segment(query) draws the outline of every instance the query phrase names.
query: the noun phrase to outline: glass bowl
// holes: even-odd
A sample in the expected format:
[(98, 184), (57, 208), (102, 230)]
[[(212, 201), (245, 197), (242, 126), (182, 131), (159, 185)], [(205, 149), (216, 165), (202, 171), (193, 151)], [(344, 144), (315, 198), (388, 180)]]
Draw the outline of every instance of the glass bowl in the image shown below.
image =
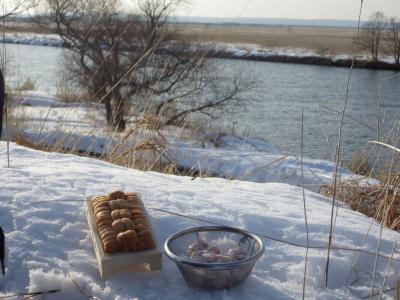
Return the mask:
[(167, 257), (174, 261), (188, 285), (193, 288), (220, 289), (231, 288), (243, 282), (251, 272), (256, 261), (263, 255), (265, 248), (260, 238), (253, 234), (240, 229), (222, 226), (204, 226), (189, 229), (178, 232), (167, 239), (164, 246)]

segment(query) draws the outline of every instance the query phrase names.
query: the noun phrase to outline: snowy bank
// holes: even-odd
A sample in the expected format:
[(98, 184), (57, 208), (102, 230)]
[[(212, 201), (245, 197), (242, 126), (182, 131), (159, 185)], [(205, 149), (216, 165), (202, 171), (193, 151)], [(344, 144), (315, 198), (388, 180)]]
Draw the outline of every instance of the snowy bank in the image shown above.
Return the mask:
[[(0, 142), (0, 175), (2, 179), (0, 223), (6, 233), (7, 253), (7, 275), (0, 278), (0, 296), (18, 293), (60, 289), (58, 293), (46, 296), (46, 299), (86, 299), (91, 296), (103, 299), (300, 299), (302, 294), (305, 249), (264, 238), (267, 250), (243, 285), (228, 291), (195, 291), (187, 287), (174, 263), (163, 257), (163, 271), (143, 274), (127, 273), (103, 281), (98, 272), (84, 212), (83, 199), (91, 195), (103, 194), (116, 189), (140, 192), (157, 234), (157, 241), (162, 244), (168, 236), (179, 230), (205, 223), (154, 211), (150, 208), (161, 209), (245, 229), (274, 238), (302, 245), (306, 245), (302, 190), (291, 185), (271, 183), (264, 184), (218, 179), (195, 179), (126, 169), (96, 160), (61, 154), (40, 152), (11, 144), (11, 168), (6, 168), (6, 142)], [(311, 249), (309, 253), (306, 287), (306, 297), (314, 299), (358, 299), (369, 294), (375, 259), (374, 255), (361, 253), (353, 270), (352, 265), (356, 258), (356, 253), (347, 251), (332, 251), (329, 289), (323, 288), (323, 273), (326, 260), (326, 250)], [(357, 248), (361, 246), (364, 251), (375, 252), (379, 235), (379, 225), (374, 223), (363, 247), (362, 246), (372, 220), (345, 207), (340, 207), (336, 221), (334, 246)], [(331, 207), (329, 199), (311, 192), (306, 192), (307, 211), (309, 223), (310, 246), (323, 246), (327, 245)], [(400, 239), (400, 234), (384, 229), (382, 238), (380, 255), (390, 256), (394, 242)], [(386, 288), (394, 287), (400, 264), (400, 255), (396, 249), (388, 274)], [(380, 291), (388, 264), (388, 259), (380, 256), (376, 276), (376, 292)], [(383, 295), (388, 299), (395, 299), (393, 292)]]
[(63, 47), (63, 42), (61, 38), (57, 35), (47, 34), (25, 33), (6, 33), (5, 35), (0, 37), (0, 42), (5, 43), (16, 44), (33, 45), (42, 46)]
[[(300, 156), (281, 153), (266, 142), (256, 141), (258, 145), (254, 145), (254, 140), (250, 139), (246, 139), (234, 136), (226, 136), (219, 142), (218, 146), (208, 143), (199, 144), (171, 140), (169, 147), (169, 152), (173, 154), (174, 159), (180, 167), (190, 170), (194, 170), (220, 177), (231, 179), (258, 182), (262, 183), (267, 182), (284, 183), (292, 185), (301, 186), (304, 179), (304, 185), (307, 189), (318, 192), (321, 186), (332, 184), (335, 165), (335, 163), (324, 160), (305, 158), (303, 160), (304, 173), (302, 179), (302, 161)], [(363, 181), (368, 184), (372, 184), (372, 180), (366, 181), (360, 176), (344, 168), (338, 170), (341, 174), (342, 181)]]
[[(218, 177), (264, 183), (265, 182), (285, 183), (298, 186), (302, 185), (301, 156), (283, 153), (277, 148), (265, 141), (231, 135), (218, 135), (214, 133), (194, 132), (174, 127), (166, 127), (161, 131), (167, 142), (165, 149), (162, 154), (164, 162), (175, 164), (182, 169)], [(81, 152), (89, 152), (95, 156), (110, 153), (125, 134), (109, 133), (105, 119), (104, 107), (96, 104), (90, 105), (83, 103), (63, 103), (52, 97), (39, 92), (24, 92), (11, 104), (15, 117), (20, 120), (20, 128), (29, 139), (50, 146), (56, 145), (65, 149)], [(304, 184), (307, 189), (318, 192), (321, 186), (333, 183), (334, 163), (323, 160), (304, 158)], [(135, 135), (124, 141), (124, 149), (133, 149), (141, 141), (155, 134), (150, 131), (141, 131), (142, 138)], [(342, 175), (342, 181), (360, 180), (362, 178), (343, 168), (340, 171)]]
[[(240, 44), (220, 43), (212, 44), (206, 43), (198, 47), (194, 46), (191, 50), (186, 52), (192, 53), (196, 52), (202, 47), (206, 46), (209, 50), (206, 55), (212, 58), (227, 58), (260, 61), (273, 62), (290, 63), (312, 65), (343, 67), (349, 68), (352, 64), (353, 60), (353, 56), (349, 54), (318, 53), (316, 50), (299, 48), (278, 48), (274, 47), (268, 48), (263, 48), (257, 45), (247, 44)], [(400, 70), (400, 65), (395, 63), (393, 57), (389, 56), (381, 57), (379, 61), (372, 61), (370, 57), (366, 55), (358, 55), (354, 64), (355, 68), (377, 69), (386, 70)]]
[[(190, 55), (197, 52), (202, 49), (207, 49), (205, 56), (213, 58), (225, 58), (263, 61), (315, 65), (343, 67), (350, 67), (352, 63), (352, 55), (348, 54), (342, 54), (320, 53), (316, 50), (300, 48), (285, 48), (273, 47), (267, 48), (254, 44), (249, 44), (213, 42), (202, 42), (187, 48), (177, 48), (159, 49), (160, 52), (167, 50)], [(15, 44), (35, 45), (42, 46), (63, 47), (63, 41), (57, 35), (49, 34), (23, 33), (7, 33), (4, 37), (0, 37), (0, 42)], [(360, 68), (391, 70), (400, 70), (400, 65), (396, 64), (392, 56), (387, 56), (383, 57), (377, 62), (371, 60), (369, 56), (365, 55), (359, 55), (353, 67)]]

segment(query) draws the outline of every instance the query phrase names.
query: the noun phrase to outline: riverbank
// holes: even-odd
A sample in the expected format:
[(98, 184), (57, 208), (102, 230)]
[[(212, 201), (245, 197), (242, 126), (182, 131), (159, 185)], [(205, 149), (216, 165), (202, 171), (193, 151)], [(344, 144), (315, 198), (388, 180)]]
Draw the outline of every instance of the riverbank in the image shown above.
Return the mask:
[[(104, 106), (96, 104), (72, 102), (67, 104), (50, 95), (36, 91), (24, 91), (19, 94), (9, 103), (11, 128), (9, 133), (12, 141), (41, 150), (78, 154), (82, 156), (96, 157), (109, 162), (131, 168), (164, 172), (158, 166), (171, 166), (185, 172), (176, 172), (177, 175), (216, 177), (263, 183), (269, 182), (290, 184), (297, 186), (304, 185), (307, 189), (317, 192), (322, 186), (332, 184), (334, 171), (334, 163), (327, 160), (305, 158), (301, 159), (299, 155), (284, 153), (268, 142), (232, 134), (202, 130), (167, 126), (157, 131), (149, 129), (142, 130), (135, 116), (129, 119), (129, 129), (120, 134), (109, 131), (104, 119)], [(344, 168), (340, 170), (344, 179), (351, 181), (361, 179), (361, 177)], [(154, 147), (143, 149), (139, 146), (145, 143)], [(306, 171), (302, 178), (301, 163)], [(132, 152), (132, 157), (125, 154)], [(157, 148), (156, 154), (152, 153)], [(143, 119), (140, 123), (147, 121)]]
[[(302, 64), (307, 65), (329, 66), (336, 67), (343, 67), (350, 68), (353, 62), (353, 58), (349, 55), (337, 55), (331, 56), (319, 55), (305, 49), (283, 49), (273, 50), (265, 49), (249, 50), (244, 50), (240, 48), (230, 49), (230, 45), (222, 45), (222, 47), (210, 48), (210, 50), (206, 52), (206, 56), (210, 58), (237, 59), (253, 61), (275, 62), (282, 63)], [(355, 68), (400, 71), (400, 64), (397, 64), (388, 57), (384, 57), (382, 60), (376, 61), (371, 60), (364, 56), (359, 55), (353, 64)]]
[[(206, 133), (193, 134), (179, 128), (165, 128), (161, 133), (169, 144), (162, 153), (165, 159), (174, 158), (180, 166), (196, 171), (200, 176), (177, 176), (152, 172), (145, 172), (84, 157), (39, 151), (11, 143), (10, 148), (11, 168), (6, 168), (7, 148), (6, 142), (0, 142), (0, 173), (4, 179), (3, 211), (0, 220), (6, 234), (7, 247), (6, 276), (2, 278), (0, 296), (7, 297), (24, 291), (28, 292), (57, 291), (47, 299), (84, 299), (89, 295), (94, 298), (109, 299), (136, 297), (143, 299), (154, 299), (167, 292), (171, 299), (194, 297), (208, 299), (219, 299), (228, 293), (233, 300), (246, 298), (250, 294), (257, 300), (268, 293), (270, 299), (301, 298), (305, 280), (307, 294), (320, 298), (343, 299), (359, 299), (369, 296), (372, 276), (376, 275), (375, 290), (383, 291), (392, 297), (399, 261), (393, 241), (399, 239), (399, 234), (380, 225), (364, 215), (350, 210), (347, 205), (337, 201), (337, 215), (335, 219), (335, 235), (330, 256), (332, 274), (328, 288), (321, 289), (326, 261), (326, 243), (330, 228), (332, 204), (331, 199), (313, 192), (318, 191), (321, 184), (332, 182), (334, 163), (285, 155), (268, 143), (236, 136)], [(246, 282), (240, 287), (221, 292), (192, 291), (185, 283), (174, 263), (164, 258), (162, 271), (152, 273), (127, 273), (102, 280), (96, 266), (92, 243), (86, 228), (86, 218), (82, 207), (83, 199), (118, 189), (138, 192), (142, 198), (155, 231), (158, 244), (163, 245), (169, 236), (185, 228), (214, 223), (241, 228), (262, 236), (268, 255), (260, 258)], [(33, 91), (22, 93), (10, 103), (12, 114), (17, 116), (21, 131), (34, 142), (40, 141), (62, 147), (72, 145), (78, 149), (107, 153), (114, 152), (119, 156), (129, 149), (137, 149), (143, 138), (154, 136), (150, 129), (133, 130), (139, 137), (124, 135), (125, 145), (121, 145), (117, 135), (107, 136), (107, 130), (101, 105), (61, 102), (48, 95)], [(356, 182), (360, 177), (341, 169), (343, 182)], [(231, 180), (219, 178), (200, 178), (209, 172)], [(304, 260), (308, 261), (308, 271), (304, 272)], [(304, 212), (307, 216), (308, 228), (304, 224)], [(360, 186), (372, 183), (362, 179)], [(310, 251), (305, 259), (305, 250), (308, 246)], [(65, 248), (69, 256), (65, 260)], [(378, 242), (382, 246), (376, 251)]]
[[(194, 44), (189, 48), (172, 49), (172, 51), (178, 52), (189, 55), (204, 49), (204, 55), (209, 58), (238, 59), (242, 60), (286, 63), (310, 65), (341, 67), (351, 67), (353, 59), (351, 54), (335, 54), (327, 48), (312, 50), (314, 49), (287, 47), (278, 47), (264, 48), (256, 44), (247, 44), (220, 42), (204, 42), (194, 41)], [(63, 42), (57, 35), (30, 33), (7, 33), (4, 37), (0, 37), (0, 43), (44, 46), (59, 47), (63, 47)], [(354, 66), (355, 68), (400, 71), (400, 64), (396, 64), (390, 56), (381, 57), (380, 61), (372, 61), (367, 55), (363, 54), (357, 56)], [(166, 50), (171, 51), (171, 49), (160, 49), (160, 53)]]

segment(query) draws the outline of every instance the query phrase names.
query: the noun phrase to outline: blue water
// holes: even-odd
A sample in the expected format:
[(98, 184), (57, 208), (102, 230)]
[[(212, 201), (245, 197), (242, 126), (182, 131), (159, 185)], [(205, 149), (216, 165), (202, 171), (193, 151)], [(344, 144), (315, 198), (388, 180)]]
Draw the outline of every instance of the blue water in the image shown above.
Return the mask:
[[(234, 128), (241, 133), (267, 140), (289, 153), (300, 153), (301, 147), (301, 115), (304, 110), (304, 147), (305, 155), (314, 158), (331, 158), (322, 123), (324, 124), (331, 148), (334, 150), (337, 143), (340, 121), (340, 115), (321, 107), (326, 106), (342, 112), (346, 95), (346, 86), (349, 70), (344, 68), (289, 64), (232, 60), (223, 60), (220, 64), (227, 64), (232, 68), (255, 75), (259, 83), (257, 88), (247, 95), (254, 101), (235, 116), (226, 116), (223, 123), (226, 128)], [(382, 133), (387, 133), (400, 117), (400, 74), (393, 79), (381, 81), (385, 78), (393, 76), (396, 72), (359, 69), (355, 69), (352, 74), (349, 89), (348, 104), (346, 110), (346, 114), (371, 128), (365, 126), (346, 118), (343, 129), (343, 148), (346, 159), (350, 159), (353, 153), (366, 147), (368, 141), (375, 140), (377, 136), (378, 104), (380, 87), (382, 83), (381, 104), (381, 120), (386, 119), (386, 126)]]
[[(301, 112), (304, 111), (304, 154), (309, 157), (326, 159), (331, 157), (322, 125), (322, 119), (333, 150), (337, 142), (340, 119), (339, 115), (320, 107), (321, 117), (319, 111), (319, 105), (327, 106), (338, 111), (342, 111), (345, 97), (348, 69), (342, 68), (234, 60), (215, 60), (222, 72), (230, 72), (256, 80), (256, 87), (242, 96), (247, 100), (239, 112), (233, 115), (225, 115), (223, 119), (216, 120), (211, 123), (213, 128), (220, 128), (253, 137), (264, 139), (275, 145), (285, 152), (292, 153), (300, 153), (301, 137)], [(382, 80), (397, 73), (390, 71), (355, 69), (351, 77), (348, 104), (346, 113), (371, 129), (354, 121), (346, 119), (343, 130), (343, 147), (346, 160), (350, 159), (353, 153), (366, 147), (367, 143), (377, 138), (378, 103), (380, 87)], [(7, 80), (9, 85), (16, 86), (24, 81), (28, 77), (35, 82), (37, 88), (54, 94), (64, 84), (62, 68), (63, 50), (58, 48), (21, 45), (7, 45), (7, 53), (10, 60), (7, 70)], [(381, 98), (381, 118), (386, 120), (384, 134), (399, 120), (400, 110), (400, 75), (383, 83)]]

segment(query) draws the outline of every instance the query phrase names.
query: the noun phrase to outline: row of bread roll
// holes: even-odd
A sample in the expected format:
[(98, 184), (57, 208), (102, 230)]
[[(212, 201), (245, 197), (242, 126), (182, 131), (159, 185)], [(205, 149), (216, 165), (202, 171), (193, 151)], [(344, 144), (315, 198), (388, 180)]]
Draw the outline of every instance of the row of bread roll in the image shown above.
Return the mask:
[(148, 249), (156, 247), (144, 213), (137, 197), (136, 193), (124, 193), (118, 191), (105, 196), (98, 196), (92, 199), (92, 205), (95, 219), (99, 235), (105, 252), (108, 253), (115, 253), (121, 251), (131, 251)]

